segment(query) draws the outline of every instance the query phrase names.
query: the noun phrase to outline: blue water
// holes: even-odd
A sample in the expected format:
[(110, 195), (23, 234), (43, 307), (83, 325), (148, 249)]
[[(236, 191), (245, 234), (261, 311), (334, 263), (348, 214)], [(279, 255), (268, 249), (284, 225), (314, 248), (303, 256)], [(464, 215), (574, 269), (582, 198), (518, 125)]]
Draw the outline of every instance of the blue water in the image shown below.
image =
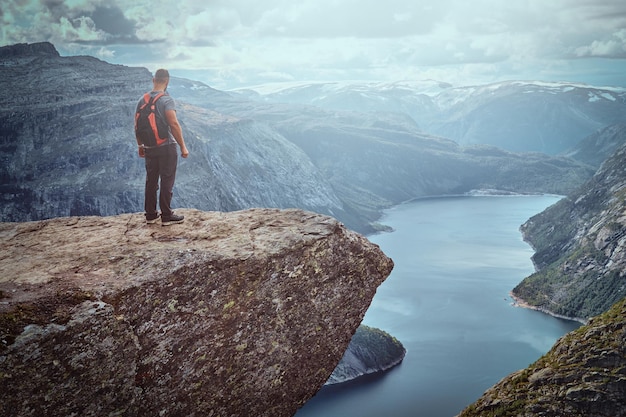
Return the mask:
[(394, 228), (393, 232), (368, 237), (394, 260), (395, 267), (388, 279), (380, 286), (364, 319), (364, 324), (382, 329), (399, 339), (408, 351), (403, 363), (389, 372), (379, 376), (369, 377), (341, 386), (324, 388), (297, 413), (296, 417), (452, 417), (480, 397), (485, 390), (513, 371), (526, 367), (548, 351), (559, 337), (578, 327), (579, 323), (555, 318), (542, 313), (513, 306), (508, 292), (534, 270), (530, 258), (534, 252), (522, 239), (518, 227), (529, 218), (559, 200), (557, 196), (485, 196), (481, 197), (454, 197), (420, 200), (395, 207), (386, 213), (381, 222)]

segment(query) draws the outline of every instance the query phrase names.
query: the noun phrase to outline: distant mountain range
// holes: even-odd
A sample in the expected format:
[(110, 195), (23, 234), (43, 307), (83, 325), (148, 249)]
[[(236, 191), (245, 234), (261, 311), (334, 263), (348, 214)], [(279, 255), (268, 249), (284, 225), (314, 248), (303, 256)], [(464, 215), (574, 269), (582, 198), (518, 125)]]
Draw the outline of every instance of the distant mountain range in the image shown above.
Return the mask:
[[(563, 222), (558, 234), (536, 231), (537, 219), (525, 226), (525, 234), (537, 249), (535, 260), (540, 270), (558, 259), (592, 226), (583, 220), (596, 213), (616, 212), (602, 202), (619, 202), (623, 164), (618, 153), (591, 179), (597, 168), (626, 142), (624, 91), (577, 85), (513, 82), (470, 88), (456, 88), (434, 81), (384, 84), (313, 84), (235, 92), (219, 91), (197, 81), (174, 78), (169, 89), (176, 100), (191, 156), (180, 162), (174, 204), (204, 210), (230, 211), (254, 207), (301, 208), (334, 216), (354, 230), (368, 234), (385, 227), (376, 223), (383, 209), (410, 199), (435, 195), (468, 193), (481, 188), (501, 192), (603, 195), (605, 199), (570, 197), (549, 213), (552, 219), (541, 226), (551, 231), (553, 221)], [(133, 114), (138, 97), (151, 87), (151, 74), (145, 69), (113, 65), (89, 56), (61, 57), (52, 44), (15, 45), (0, 48), (0, 121), (0, 221), (22, 221), (74, 215), (107, 215), (143, 211), (144, 161), (137, 157), (133, 129)], [(587, 316), (606, 308), (612, 297), (597, 296), (608, 301), (587, 308), (551, 306), (519, 288), (519, 296), (556, 313)], [(543, 143), (527, 137), (488, 134), (518, 125), (524, 120), (543, 136)], [(451, 140), (427, 128), (463, 127), (463, 139)], [(621, 231), (618, 217), (607, 226), (611, 234)], [(497, 142), (526, 150), (518, 153), (489, 143)], [(469, 136), (483, 139), (480, 144), (462, 146)], [(538, 152), (548, 146), (554, 155)], [(576, 131), (581, 140), (574, 140), (571, 125)], [(580, 219), (571, 221), (574, 209)], [(549, 110), (537, 110), (549, 102)]]
[(238, 90), (244, 97), (265, 102), (283, 102), (314, 105), (329, 110), (343, 110), (363, 112), (392, 112), (406, 114), (426, 133), (451, 139), (461, 145), (486, 144), (517, 152), (540, 152), (556, 155), (566, 151), (588, 136), (609, 125), (626, 121), (626, 88), (602, 88), (578, 84), (523, 81), (511, 81), (479, 86), (463, 87), (454, 87), (448, 84), (434, 81), (406, 82), (388, 83), (313, 83), (309, 84), (262, 86), (255, 90)]

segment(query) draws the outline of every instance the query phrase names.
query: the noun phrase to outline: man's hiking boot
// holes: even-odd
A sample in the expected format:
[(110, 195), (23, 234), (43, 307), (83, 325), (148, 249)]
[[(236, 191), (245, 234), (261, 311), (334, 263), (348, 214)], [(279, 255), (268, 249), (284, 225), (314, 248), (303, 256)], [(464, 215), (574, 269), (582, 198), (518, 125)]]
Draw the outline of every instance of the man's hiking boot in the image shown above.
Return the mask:
[(166, 226), (176, 224), (183, 223), (184, 219), (184, 216), (182, 216), (176, 215), (172, 213), (170, 216), (161, 216), (161, 222), (162, 226)]
[(153, 215), (147, 215), (146, 213), (146, 224), (153, 224), (157, 222), (159, 218), (160, 217), (158, 213)]

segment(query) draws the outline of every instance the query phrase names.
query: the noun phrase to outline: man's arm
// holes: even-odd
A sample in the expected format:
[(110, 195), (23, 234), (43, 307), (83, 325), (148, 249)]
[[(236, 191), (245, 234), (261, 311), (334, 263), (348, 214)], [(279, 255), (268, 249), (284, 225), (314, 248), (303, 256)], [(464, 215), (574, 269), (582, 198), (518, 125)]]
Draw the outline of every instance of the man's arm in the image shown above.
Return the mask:
[(183, 136), (181, 127), (177, 119), (176, 112), (175, 110), (166, 110), (165, 113), (166, 120), (176, 141), (181, 149), (181, 156), (186, 159), (189, 154), (189, 152), (186, 147)]
[(139, 157), (144, 158), (145, 156), (145, 149), (142, 143), (138, 137), (136, 135), (136, 139), (138, 147), (138, 153)]

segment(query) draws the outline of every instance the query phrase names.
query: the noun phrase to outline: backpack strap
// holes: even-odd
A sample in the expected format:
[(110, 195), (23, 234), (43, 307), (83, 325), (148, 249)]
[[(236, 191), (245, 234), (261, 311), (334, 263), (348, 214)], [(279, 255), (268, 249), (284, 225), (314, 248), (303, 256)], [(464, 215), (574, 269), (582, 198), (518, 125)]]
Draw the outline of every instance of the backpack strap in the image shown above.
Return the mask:
[(149, 92), (143, 95), (143, 99), (144, 103), (142, 104), (141, 109), (142, 109), (147, 105), (156, 103), (158, 99), (165, 95), (166, 94), (162, 92), (153, 97)]
[(143, 95), (143, 103), (136, 112), (135, 115), (135, 128), (140, 113), (143, 109), (149, 105), (155, 105), (156, 101), (164, 95), (166, 94), (164, 93), (160, 93), (153, 97), (149, 92), (148, 92)]
[(146, 94), (150, 99), (151, 103), (154, 104), (163, 96), (166, 94), (163, 92), (159, 93), (157, 95), (153, 97), (148, 93), (147, 92), (144, 96), (144, 102)]

